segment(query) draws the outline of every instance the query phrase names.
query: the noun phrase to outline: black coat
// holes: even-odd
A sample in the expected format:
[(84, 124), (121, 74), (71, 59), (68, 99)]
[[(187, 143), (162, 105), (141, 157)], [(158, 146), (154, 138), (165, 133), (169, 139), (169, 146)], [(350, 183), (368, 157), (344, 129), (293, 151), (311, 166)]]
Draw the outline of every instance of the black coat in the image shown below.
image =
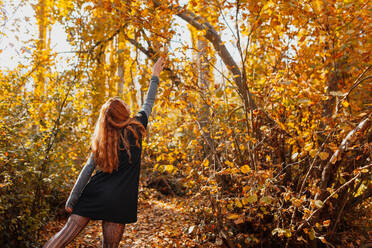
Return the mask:
[[(142, 143), (142, 138), (140, 133), (138, 134), (140, 147), (137, 147), (134, 137), (130, 131), (128, 134), (128, 140), (130, 144), (131, 159), (131, 163), (129, 163), (128, 155), (126, 150), (118, 150), (119, 162), (118, 171), (114, 170), (111, 174), (97, 170), (85, 187), (78, 201), (74, 207), (72, 214), (88, 217), (94, 220), (104, 220), (124, 224), (129, 223), (133, 223), (137, 221), (138, 191), (141, 159)], [(140, 111), (135, 118), (142, 123), (145, 128), (147, 127), (148, 118), (144, 111)], [(120, 141), (121, 148), (123, 146)]]

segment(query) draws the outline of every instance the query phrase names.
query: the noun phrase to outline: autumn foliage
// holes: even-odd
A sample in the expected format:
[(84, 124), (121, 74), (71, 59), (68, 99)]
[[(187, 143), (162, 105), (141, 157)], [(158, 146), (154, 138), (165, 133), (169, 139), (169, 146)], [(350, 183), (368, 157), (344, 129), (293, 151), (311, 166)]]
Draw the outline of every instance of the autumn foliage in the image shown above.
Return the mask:
[[(132, 114), (139, 110), (151, 76), (151, 65), (160, 55), (163, 46), (169, 47), (167, 67), (160, 76), (160, 86), (144, 144), (142, 180), (162, 180), (167, 194), (180, 197), (195, 206), (186, 210), (199, 219), (194, 225), (199, 231), (192, 232), (201, 243), (232, 247), (359, 247), (371, 240), (372, 185), (371, 144), (372, 139), (371, 120), (371, 4), (368, 0), (249, 1), (191, 1), (53, 0), (38, 0), (33, 3), (37, 27), (36, 38), (24, 44), (30, 52), (27, 61), (10, 70), (0, 69), (0, 243), (1, 247), (33, 247), (41, 243), (39, 233), (54, 215), (62, 215), (65, 201), (87, 156), (90, 140), (100, 107), (110, 97), (119, 96), (130, 106)], [(72, 56), (67, 59), (54, 52), (48, 35), (54, 23), (60, 23), (68, 36)], [(57, 63), (65, 63), (65, 70), (57, 70)], [(5, 12), (0, 12), (0, 17), (6, 21)]]

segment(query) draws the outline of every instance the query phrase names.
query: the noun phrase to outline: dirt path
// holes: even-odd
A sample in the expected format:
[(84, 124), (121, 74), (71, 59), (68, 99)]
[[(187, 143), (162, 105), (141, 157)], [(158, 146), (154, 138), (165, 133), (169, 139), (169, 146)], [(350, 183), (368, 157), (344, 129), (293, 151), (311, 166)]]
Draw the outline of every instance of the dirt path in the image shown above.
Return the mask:
[[(199, 221), (193, 216), (186, 214), (184, 204), (184, 199), (178, 198), (162, 197), (159, 200), (153, 195), (157, 193), (152, 192), (150, 196), (142, 194), (139, 200), (138, 211), (138, 222), (126, 225), (125, 231), (119, 247), (124, 248), (169, 247), (218, 247), (211, 244), (205, 244), (201, 246), (197, 240), (195, 224)], [(95, 248), (102, 247), (102, 232), (101, 221), (91, 220), (88, 225), (68, 247), (69, 248), (83, 247), (86, 248)], [(49, 223), (42, 234), (44, 240), (48, 239), (62, 228), (66, 221), (55, 221)]]

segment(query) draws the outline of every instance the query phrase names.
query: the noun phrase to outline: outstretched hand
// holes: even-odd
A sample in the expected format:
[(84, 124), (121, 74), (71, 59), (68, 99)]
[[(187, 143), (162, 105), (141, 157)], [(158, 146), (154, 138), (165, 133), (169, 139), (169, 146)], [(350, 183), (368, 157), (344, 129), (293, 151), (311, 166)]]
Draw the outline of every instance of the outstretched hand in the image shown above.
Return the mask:
[(159, 77), (160, 72), (163, 70), (165, 63), (164, 64), (165, 60), (163, 57), (160, 57), (153, 66), (152, 71), (152, 75), (155, 76)]
[(72, 208), (65, 206), (65, 210), (70, 213), (72, 213)]

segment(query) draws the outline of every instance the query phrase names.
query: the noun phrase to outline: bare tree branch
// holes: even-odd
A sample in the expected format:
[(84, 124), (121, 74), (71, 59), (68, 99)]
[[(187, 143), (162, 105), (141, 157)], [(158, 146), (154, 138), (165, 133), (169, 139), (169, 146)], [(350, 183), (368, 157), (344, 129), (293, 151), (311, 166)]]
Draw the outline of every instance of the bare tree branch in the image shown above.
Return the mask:
[[(252, 94), (249, 93), (247, 84), (242, 78), (242, 74), (238, 66), (227, 49), (222, 40), (220, 36), (212, 25), (208, 22), (197, 16), (192, 12), (178, 6), (169, 6), (168, 8), (174, 9), (177, 11), (176, 15), (190, 24), (194, 27), (199, 30), (205, 31), (205, 38), (210, 41), (221, 58), (226, 66), (230, 71), (233, 75), (235, 83), (238, 87), (238, 91), (242, 98), (243, 98), (244, 104), (247, 109), (256, 109), (257, 106), (253, 98)], [(161, 3), (157, 0), (153, 0), (154, 7), (160, 7)]]
[[(331, 165), (335, 164), (338, 159), (347, 148), (349, 144), (352, 137), (357, 133), (367, 128), (371, 125), (370, 117), (367, 117), (367, 118), (360, 122), (357, 127), (348, 133), (348, 134), (341, 143), (337, 150), (334, 153), (325, 166), (322, 172), (321, 182), (320, 187), (321, 192), (324, 192), (327, 187), (330, 175), (331, 170), (333, 166)], [(317, 194), (315, 197), (315, 201), (319, 198), (321, 194)]]
[(349, 185), (361, 175), (361, 173), (359, 172), (351, 179), (347, 182), (341, 186), (330, 195), (322, 202), (322, 206), (314, 211), (309, 217), (300, 224), (295, 233), (295, 234), (299, 232), (305, 225), (305, 224), (309, 223), (310, 220), (320, 211), (331, 198), (341, 190), (348, 186)]
[[(155, 52), (152, 48), (152, 47), (147, 48), (143, 47), (141, 43), (140, 43), (136, 40), (131, 38), (126, 35), (125, 34), (126, 39), (134, 46), (147, 56), (147, 57), (153, 61), (156, 61)], [(168, 72), (170, 76), (170, 79), (178, 86), (181, 82), (181, 80), (169, 67), (165, 67), (164, 70)]]

